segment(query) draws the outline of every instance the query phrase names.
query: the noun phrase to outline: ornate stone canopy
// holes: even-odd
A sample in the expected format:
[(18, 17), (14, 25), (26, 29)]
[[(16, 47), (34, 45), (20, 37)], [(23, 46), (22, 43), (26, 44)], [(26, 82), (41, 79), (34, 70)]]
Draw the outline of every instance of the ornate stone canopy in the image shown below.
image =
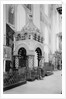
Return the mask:
[(22, 32), (25, 33), (23, 32), (32, 33), (40, 33), (40, 31), (34, 24), (32, 20), (31, 20), (22, 28), (21, 32)]
[(27, 40), (28, 39), (37, 41), (41, 43), (43, 43), (43, 36), (39, 29), (35, 26), (33, 22), (32, 13), (29, 12), (31, 12), (30, 9), (28, 13), (27, 11), (27, 8), (25, 9), (26, 13), (26, 18), (27, 20), (25, 25), (22, 29), (21, 31), (17, 32), (15, 36), (16, 36), (16, 41), (23, 40)]
[(32, 20), (29, 20), (31, 21), (27, 21), (29, 22), (23, 27), (21, 31), (17, 32), (15, 36), (16, 36), (16, 41), (20, 40), (24, 40), (31, 39), (35, 40), (41, 43), (43, 43), (43, 38), (42, 34), (41, 34), (39, 29), (35, 26)]

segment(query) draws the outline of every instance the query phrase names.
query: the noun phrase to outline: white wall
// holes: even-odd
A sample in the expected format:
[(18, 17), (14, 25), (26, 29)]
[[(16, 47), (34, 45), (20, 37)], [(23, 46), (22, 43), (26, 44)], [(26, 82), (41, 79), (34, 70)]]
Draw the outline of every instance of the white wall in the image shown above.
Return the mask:
[(49, 46), (49, 33), (48, 28), (49, 27), (45, 26), (44, 39), (44, 47), (45, 57), (45, 61), (48, 62), (49, 61), (48, 56), (49, 58), (49, 49), (50, 51)]
[(34, 4), (33, 7), (33, 21), (36, 26), (40, 29), (40, 5), (38, 4)]
[(21, 30), (26, 23), (26, 15), (25, 10), (22, 5), (18, 5), (17, 8), (17, 17), (16, 22), (17, 20), (16, 24), (17, 22), (16, 27), (17, 31), (21, 31)]
[(51, 25), (51, 43), (52, 53), (54, 53), (56, 49), (56, 29), (57, 31), (56, 22), (56, 14), (53, 12)]
[[(57, 39), (57, 35), (55, 35), (62, 31), (62, 21), (61, 21), (61, 18), (58, 12), (57, 12), (57, 10), (56, 10), (56, 5), (43, 5), (44, 7), (43, 10), (42, 10), (45, 15), (44, 20), (45, 22), (44, 23), (41, 23), (41, 29), (43, 33), (43, 36), (44, 36), (44, 44), (47, 44), (44, 46), (44, 52), (45, 52), (45, 61), (48, 62), (49, 53), (51, 51), (53, 55), (53, 53), (55, 53), (55, 52), (58, 48), (59, 47), (59, 44), (58, 43), (59, 43)], [(48, 26), (46, 19), (50, 22), (50, 25)], [(46, 17), (46, 19), (45, 18)], [(47, 18), (48, 18), (48, 19)]]
[(49, 27), (47, 22), (48, 22), (47, 20), (48, 16), (48, 5), (44, 5), (40, 6), (43, 7), (41, 9), (43, 14), (41, 15), (43, 15), (42, 18), (44, 18), (43, 21), (41, 21), (40, 25), (41, 23), (41, 31), (43, 35), (44, 39), (44, 47), (45, 57), (44, 55), (45, 59), (45, 62), (48, 62), (49, 61), (48, 56), (49, 58)]
[(48, 16), (48, 4), (45, 4), (44, 7), (44, 11), (47, 16)]
[(57, 36), (58, 33), (62, 32), (62, 21), (61, 17), (58, 12), (56, 8), (56, 4), (55, 6), (54, 4), (53, 9), (51, 20), (51, 45), (52, 53), (53, 53), (57, 50), (59, 49), (59, 42)]

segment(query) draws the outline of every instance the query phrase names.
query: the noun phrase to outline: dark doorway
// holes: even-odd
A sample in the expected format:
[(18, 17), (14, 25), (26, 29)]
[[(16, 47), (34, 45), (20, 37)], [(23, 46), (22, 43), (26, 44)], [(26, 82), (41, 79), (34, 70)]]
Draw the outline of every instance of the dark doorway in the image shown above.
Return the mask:
[(10, 68), (10, 61), (7, 60), (6, 63), (6, 72), (9, 72)]
[(38, 62), (38, 66), (39, 68), (39, 63), (42, 57), (42, 52), (40, 48), (38, 47), (35, 51), (37, 52), (37, 56)]
[(19, 67), (26, 67), (26, 62), (27, 58), (26, 53), (26, 49), (24, 48), (20, 48), (18, 52), (19, 62)]

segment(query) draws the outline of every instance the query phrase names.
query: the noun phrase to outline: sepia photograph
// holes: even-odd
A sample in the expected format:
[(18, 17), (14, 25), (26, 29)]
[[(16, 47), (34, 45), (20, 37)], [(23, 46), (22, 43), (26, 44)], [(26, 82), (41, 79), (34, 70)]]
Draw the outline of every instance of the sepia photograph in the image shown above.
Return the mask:
[(53, 95), (63, 95), (64, 90), (62, 86), (64, 78), (61, 76), (65, 75), (63, 74), (62, 65), (62, 29), (63, 31), (62, 26), (62, 2), (60, 3), (39, 3), (33, 2), (35, 3), (29, 2), (10, 2), (4, 3), (2, 3), (2, 12), (3, 26), (2, 30), (3, 46), (3, 57), (2, 62), (3, 60), (2, 73), (2, 92), (3, 90), (2, 94), (7, 97), (9, 95), (15, 95), (13, 98), (18, 95), (26, 95), (26, 98), (28, 94), (32, 95), (45, 95), (47, 96), (48, 94)]

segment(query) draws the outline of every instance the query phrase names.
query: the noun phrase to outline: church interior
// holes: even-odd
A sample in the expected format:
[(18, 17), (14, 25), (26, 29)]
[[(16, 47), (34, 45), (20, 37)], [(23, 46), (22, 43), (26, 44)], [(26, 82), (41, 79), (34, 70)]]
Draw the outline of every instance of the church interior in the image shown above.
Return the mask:
[(50, 71), (50, 72), (58, 70), (62, 70), (62, 4), (4, 4), (3, 7), (3, 83), (3, 88), (6, 89), (11, 86), (16, 85), (19, 83), (27, 83), (28, 80), (42, 79), (45, 75), (49, 75), (47, 74), (48, 72), (46, 71)]

